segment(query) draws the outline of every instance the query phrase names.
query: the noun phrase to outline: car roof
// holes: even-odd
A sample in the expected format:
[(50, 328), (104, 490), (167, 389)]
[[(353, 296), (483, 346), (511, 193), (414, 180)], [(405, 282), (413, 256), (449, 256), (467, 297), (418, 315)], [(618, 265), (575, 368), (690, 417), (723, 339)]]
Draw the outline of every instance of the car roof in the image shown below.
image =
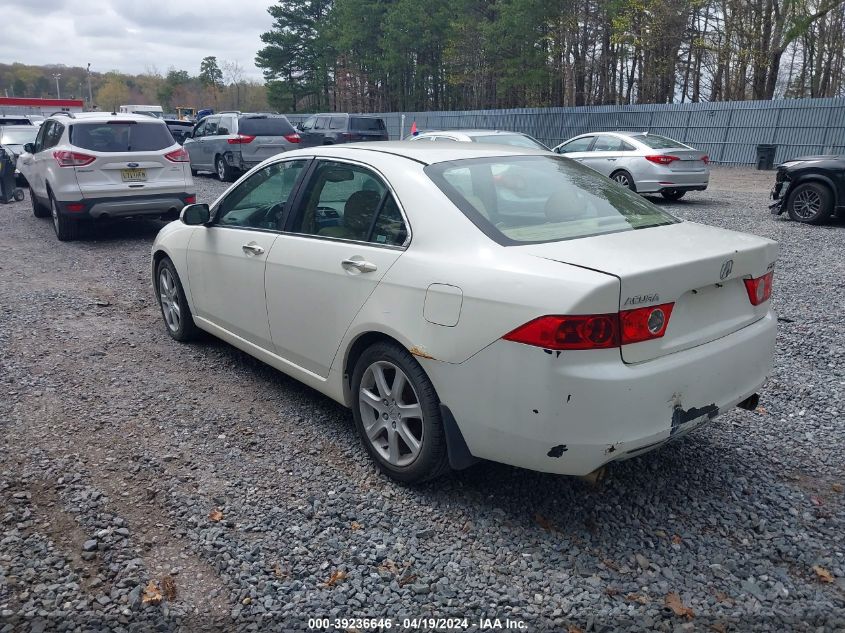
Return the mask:
[(154, 122), (159, 122), (164, 124), (164, 120), (159, 118), (141, 114), (102, 112), (82, 112), (84, 113), (62, 114), (55, 114), (47, 118), (73, 123), (78, 121), (93, 122), (105, 122), (115, 120), (119, 121)]
[(420, 135), (427, 134), (461, 134), (469, 136), (511, 135), (515, 135), (528, 136), (521, 132), (505, 130), (491, 129), (449, 129), (447, 130), (429, 130), (420, 133)]
[(17, 130), (15, 129), (24, 130), (32, 130), (37, 129), (37, 126), (31, 125), (20, 125), (14, 124), (16, 125), (6, 125), (2, 126), (4, 131), (11, 130)]
[(320, 146), (284, 152), (275, 158), (287, 158), (295, 156), (308, 156), (354, 158), (364, 159), (369, 152), (402, 157), (426, 165), (464, 159), (531, 155), (549, 157), (548, 151), (511, 146), (488, 144), (452, 143), (419, 143), (411, 141), (382, 141), (378, 142), (355, 143)]

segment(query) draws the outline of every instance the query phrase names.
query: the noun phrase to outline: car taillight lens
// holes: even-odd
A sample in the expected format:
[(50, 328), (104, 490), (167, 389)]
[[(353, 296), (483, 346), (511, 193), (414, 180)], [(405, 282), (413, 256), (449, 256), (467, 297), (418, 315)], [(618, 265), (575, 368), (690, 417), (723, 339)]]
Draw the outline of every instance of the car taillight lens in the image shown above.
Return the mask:
[(771, 297), (773, 280), (773, 270), (758, 278), (748, 279), (744, 280), (749, 299), (752, 305), (757, 306), (765, 302)]
[(656, 164), (663, 165), (667, 165), (675, 161), (680, 160), (678, 157), (669, 155), (648, 155), (643, 158), (649, 161)]
[(624, 345), (663, 337), (667, 329), (674, 303), (663, 304), (619, 312), (621, 344)]
[(599, 314), (597, 315), (551, 316), (541, 317), (529, 322), (505, 335), (503, 339), (553, 350), (576, 350), (610, 348), (619, 346), (618, 314)]
[(88, 165), (96, 160), (96, 157), (82, 153), (64, 150), (58, 150), (53, 152), (53, 156), (60, 167), (76, 167)]
[(253, 135), (243, 135), (239, 134), (240, 135), (227, 139), (227, 144), (248, 144), (252, 142), (256, 137)]
[(701, 159), (704, 164), (709, 164), (709, 162), (710, 160), (708, 155), (704, 155)]
[(186, 205), (189, 204), (195, 204), (196, 202), (196, 195), (190, 195), (185, 197), (184, 201)]
[(604, 349), (659, 338), (665, 334), (674, 304), (667, 303), (656, 306), (652, 306), (608, 314), (561, 316), (543, 316), (527, 323), (506, 334), (503, 339), (552, 350), (573, 350)]
[(293, 143), (300, 143), (301, 139), (301, 138), (297, 133), (294, 133), (290, 134), (284, 135), (284, 137), (288, 142)]
[(188, 153), (185, 149), (180, 147), (180, 148), (164, 155), (166, 159), (172, 162), (189, 162), (190, 158)]

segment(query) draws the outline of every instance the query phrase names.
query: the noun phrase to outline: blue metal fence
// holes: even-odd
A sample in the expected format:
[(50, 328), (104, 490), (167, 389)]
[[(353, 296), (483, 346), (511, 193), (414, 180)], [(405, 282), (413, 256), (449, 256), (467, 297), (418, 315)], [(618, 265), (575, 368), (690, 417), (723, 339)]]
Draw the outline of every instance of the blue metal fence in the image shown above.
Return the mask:
[[(403, 130), (401, 126), (402, 112), (382, 113), (392, 140), (408, 136), (411, 123), (416, 121), (419, 130), (440, 130), (466, 128), (502, 129), (527, 133), (551, 147), (573, 136), (587, 132), (621, 130), (648, 131), (674, 138), (708, 153), (715, 164), (756, 164), (756, 145), (772, 144), (777, 146), (775, 158), (776, 163), (801, 155), (824, 153), (845, 153), (845, 98), (760, 101), (541, 108), (493, 110), (425, 112), (406, 112)], [(308, 115), (288, 114), (292, 123), (304, 120)]]

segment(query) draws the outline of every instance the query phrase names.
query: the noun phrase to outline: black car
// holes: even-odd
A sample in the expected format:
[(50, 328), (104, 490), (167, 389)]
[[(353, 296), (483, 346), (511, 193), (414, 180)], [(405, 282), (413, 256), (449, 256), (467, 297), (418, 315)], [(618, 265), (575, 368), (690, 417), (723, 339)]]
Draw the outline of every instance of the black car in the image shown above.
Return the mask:
[(181, 145), (184, 144), (185, 139), (190, 136), (194, 126), (194, 122), (181, 120), (179, 119), (165, 118), (164, 120), (175, 141)]
[(775, 201), (770, 207), (772, 214), (779, 215), (786, 211), (793, 220), (805, 223), (818, 224), (828, 220), (834, 212), (838, 217), (845, 217), (845, 155), (833, 155), (802, 156), (778, 165), (775, 184), (770, 195)]
[(368, 141), (385, 141), (389, 140), (387, 129), (383, 119), (375, 117), (342, 113), (324, 113), (313, 115), (296, 126), (301, 138), (301, 147)]

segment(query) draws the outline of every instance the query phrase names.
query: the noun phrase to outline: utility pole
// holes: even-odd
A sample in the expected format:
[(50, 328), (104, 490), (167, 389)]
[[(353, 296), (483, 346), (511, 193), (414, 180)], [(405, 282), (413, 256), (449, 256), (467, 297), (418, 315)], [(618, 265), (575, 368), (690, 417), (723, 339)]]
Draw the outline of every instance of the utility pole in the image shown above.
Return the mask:
[(91, 65), (89, 62), (87, 65), (87, 75), (88, 93), (89, 109), (93, 109), (93, 101), (91, 85), (91, 73), (90, 69)]
[(57, 95), (57, 99), (61, 98), (60, 94), (59, 79), (61, 78), (61, 74), (57, 73), (52, 75), (56, 82)]

